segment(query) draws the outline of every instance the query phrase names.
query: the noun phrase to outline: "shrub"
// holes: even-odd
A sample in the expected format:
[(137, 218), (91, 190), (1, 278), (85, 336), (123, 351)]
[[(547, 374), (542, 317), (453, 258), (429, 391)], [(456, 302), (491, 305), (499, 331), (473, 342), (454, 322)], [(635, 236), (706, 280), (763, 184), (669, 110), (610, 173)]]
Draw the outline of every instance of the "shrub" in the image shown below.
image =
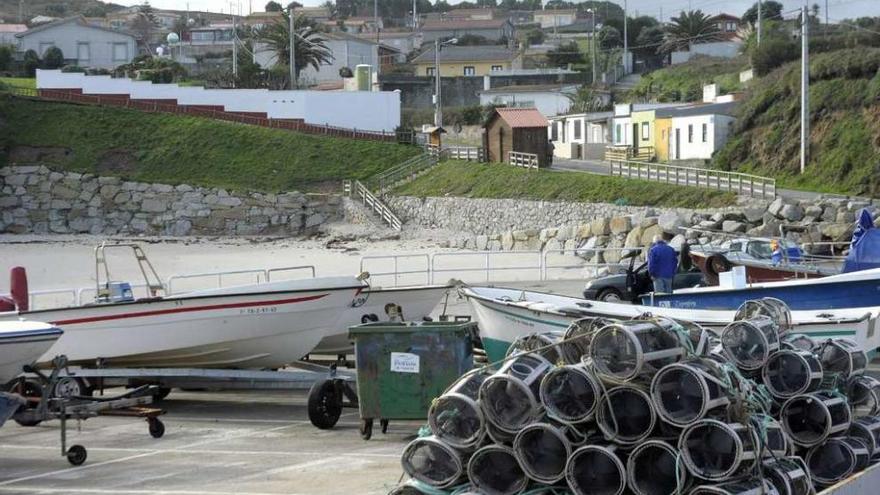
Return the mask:
[(793, 40), (779, 37), (767, 39), (760, 46), (756, 46), (751, 54), (751, 64), (757, 76), (764, 76), (776, 68), (800, 57), (800, 46)]
[(40, 60), (38, 54), (33, 50), (27, 50), (24, 55), (23, 58), (22, 66), (26, 76), (31, 77), (35, 77), (36, 69), (38, 69), (40, 65)]
[(11, 68), (14, 50), (12, 46), (8, 45), (0, 45), (0, 71), (6, 71)]
[(57, 47), (53, 46), (45, 51), (43, 63), (46, 69), (60, 69), (64, 64), (64, 56), (62, 50)]

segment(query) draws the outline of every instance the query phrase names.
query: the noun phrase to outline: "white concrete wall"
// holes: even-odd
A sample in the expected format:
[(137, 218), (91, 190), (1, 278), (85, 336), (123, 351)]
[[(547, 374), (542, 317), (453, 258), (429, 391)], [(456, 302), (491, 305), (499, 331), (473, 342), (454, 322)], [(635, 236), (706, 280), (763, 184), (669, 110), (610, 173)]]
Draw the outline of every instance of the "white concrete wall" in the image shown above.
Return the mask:
[[(626, 145), (632, 145), (632, 119), (628, 116), (624, 117), (614, 117), (612, 120), (612, 131), (611, 129), (612, 140), (611, 145), (619, 146)], [(618, 138), (617, 128), (618, 124), (620, 127), (620, 134)]]
[(400, 124), (400, 96), (399, 92), (339, 91), (275, 91), (246, 89), (236, 90), (206, 89), (198, 87), (181, 87), (175, 84), (155, 84), (123, 78), (114, 79), (109, 76), (87, 76), (77, 73), (63, 73), (57, 70), (37, 70), (37, 82), (38, 89), (71, 89), (82, 88), (85, 94), (128, 94), (134, 99), (174, 99), (181, 105), (207, 105), (222, 106), (228, 111), (266, 113), (269, 118), (286, 119), (302, 119), (305, 123), (363, 130), (393, 132)]
[[(77, 60), (77, 64), (85, 67), (104, 68), (110, 69), (130, 62), (137, 54), (137, 49), (134, 37), (122, 33), (118, 33), (70, 22), (22, 36), (19, 45), (20, 51), (35, 50), (42, 59), (47, 46), (56, 46), (62, 50), (65, 60)], [(113, 52), (116, 43), (125, 44), (125, 58), (120, 60), (114, 59)], [(78, 60), (78, 47), (80, 43), (87, 44), (89, 55), (89, 60)]]
[(571, 105), (571, 100), (562, 92), (511, 92), (509, 93), (500, 93), (480, 94), (480, 105), (487, 105), (492, 103), (499, 104), (504, 104), (510, 106), (530, 106), (536, 108), (545, 116), (554, 116), (567, 113)]
[[(701, 115), (697, 116), (672, 118), (670, 145), (670, 159), (674, 160), (703, 159), (710, 159), (715, 152), (725, 144), (730, 134), (731, 124), (735, 120), (731, 117), (722, 115)], [(681, 151), (679, 155), (676, 154), (676, 144), (675, 133), (679, 129)], [(689, 126), (693, 127), (693, 141), (689, 142)], [(703, 125), (707, 125), (707, 133), (705, 141), (703, 139)]]
[(367, 64), (378, 68), (378, 61), (377, 46), (364, 41), (344, 39), (340, 40), (328, 39), (325, 43), (332, 52), (333, 58), (330, 63), (322, 64), (319, 71), (310, 66), (301, 70), (299, 76), (301, 82), (321, 82), (338, 81), (342, 79), (338, 71), (344, 67), (348, 67), (354, 72), (356, 66), (360, 64)]

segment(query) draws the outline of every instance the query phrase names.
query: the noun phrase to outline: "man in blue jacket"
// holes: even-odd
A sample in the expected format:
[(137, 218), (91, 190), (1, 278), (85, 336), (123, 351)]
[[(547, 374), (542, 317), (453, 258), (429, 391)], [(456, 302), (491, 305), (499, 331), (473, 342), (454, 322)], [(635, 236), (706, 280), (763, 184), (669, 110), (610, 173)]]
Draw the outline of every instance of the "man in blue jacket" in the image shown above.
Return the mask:
[(649, 251), (647, 260), (648, 264), (648, 272), (652, 279), (655, 293), (672, 293), (673, 289), (672, 284), (674, 276), (677, 270), (678, 263), (676, 251), (667, 244), (661, 236), (658, 235), (653, 238), (653, 244)]

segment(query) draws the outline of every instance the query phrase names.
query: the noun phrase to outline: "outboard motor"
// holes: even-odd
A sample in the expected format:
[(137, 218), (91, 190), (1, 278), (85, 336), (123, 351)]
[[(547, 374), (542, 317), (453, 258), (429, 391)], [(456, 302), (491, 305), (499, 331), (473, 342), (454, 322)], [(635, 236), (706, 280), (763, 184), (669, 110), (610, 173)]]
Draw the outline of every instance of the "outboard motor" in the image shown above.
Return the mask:
[(23, 312), (29, 310), (29, 297), (27, 279), (25, 268), (21, 267), (13, 267), (10, 272), (10, 292), (9, 296), (0, 296), (0, 312), (15, 311)]

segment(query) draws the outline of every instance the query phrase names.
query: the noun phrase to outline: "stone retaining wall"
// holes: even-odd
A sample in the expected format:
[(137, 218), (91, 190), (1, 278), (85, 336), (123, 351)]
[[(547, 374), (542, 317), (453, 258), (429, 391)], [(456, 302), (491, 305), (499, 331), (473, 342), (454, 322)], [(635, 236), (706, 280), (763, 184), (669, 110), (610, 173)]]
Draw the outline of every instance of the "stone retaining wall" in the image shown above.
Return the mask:
[(116, 177), (99, 177), (89, 174), (51, 171), (44, 166), (15, 166), (0, 168), (0, 232), (15, 233), (89, 233), (98, 235), (143, 234), (178, 236), (195, 235), (299, 235), (311, 233), (325, 223), (342, 217), (341, 197), (333, 195), (317, 195), (294, 192), (275, 194), (230, 192), (223, 189), (124, 181)]

